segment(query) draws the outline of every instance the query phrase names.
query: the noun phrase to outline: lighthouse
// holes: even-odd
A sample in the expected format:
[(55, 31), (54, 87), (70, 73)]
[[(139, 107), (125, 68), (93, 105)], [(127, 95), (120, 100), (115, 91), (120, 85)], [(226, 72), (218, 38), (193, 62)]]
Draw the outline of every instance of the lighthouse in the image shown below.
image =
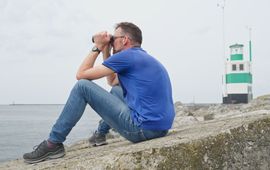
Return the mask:
[(230, 46), (230, 56), (225, 63), (225, 74), (223, 80), (223, 85), (226, 87), (223, 87), (224, 91), (223, 92), (223, 104), (227, 104), (248, 103), (253, 98), (252, 89), (252, 80), (251, 59), (251, 41), (249, 44), (249, 50), (250, 56), (248, 59), (244, 58), (243, 51), (244, 45), (240, 44), (235, 44)]

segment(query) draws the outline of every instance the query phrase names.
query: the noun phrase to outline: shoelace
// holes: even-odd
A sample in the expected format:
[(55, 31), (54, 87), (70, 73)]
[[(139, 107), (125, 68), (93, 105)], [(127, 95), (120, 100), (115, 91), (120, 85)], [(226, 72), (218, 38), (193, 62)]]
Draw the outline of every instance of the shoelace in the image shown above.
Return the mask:
[(33, 148), (33, 152), (37, 152), (35, 151), (39, 150), (40, 147), (44, 142), (40, 143), (39, 145), (35, 145)]

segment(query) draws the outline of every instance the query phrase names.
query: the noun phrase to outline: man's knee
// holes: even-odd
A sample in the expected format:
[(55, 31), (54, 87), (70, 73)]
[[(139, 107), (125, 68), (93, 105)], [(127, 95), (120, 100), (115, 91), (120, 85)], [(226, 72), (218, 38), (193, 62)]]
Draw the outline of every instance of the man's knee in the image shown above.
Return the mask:
[(79, 80), (78, 80), (75, 86), (76, 86), (83, 89), (83, 88), (87, 87), (88, 88), (92, 86), (96, 86), (97, 85), (93, 82), (92, 81), (92, 80), (85, 79), (81, 79)]
[(85, 79), (81, 79), (77, 81), (76, 85), (79, 86), (84, 86), (88, 84), (88, 86), (91, 81), (92, 80), (89, 80)]
[(80, 81), (79, 79), (73, 88), (73, 92), (74, 90), (79, 91), (84, 91), (85, 87), (88, 87), (92, 85), (90, 84), (94, 83), (90, 80), (84, 79), (80, 79)]

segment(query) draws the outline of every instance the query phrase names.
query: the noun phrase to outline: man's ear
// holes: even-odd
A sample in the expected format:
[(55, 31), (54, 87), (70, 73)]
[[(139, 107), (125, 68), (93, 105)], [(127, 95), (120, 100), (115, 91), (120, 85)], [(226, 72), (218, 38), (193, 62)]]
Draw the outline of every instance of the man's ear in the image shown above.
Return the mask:
[(127, 43), (124, 37), (122, 40), (122, 44), (125, 45)]
[(122, 39), (122, 42), (125, 46), (126, 44), (129, 39), (126, 37)]

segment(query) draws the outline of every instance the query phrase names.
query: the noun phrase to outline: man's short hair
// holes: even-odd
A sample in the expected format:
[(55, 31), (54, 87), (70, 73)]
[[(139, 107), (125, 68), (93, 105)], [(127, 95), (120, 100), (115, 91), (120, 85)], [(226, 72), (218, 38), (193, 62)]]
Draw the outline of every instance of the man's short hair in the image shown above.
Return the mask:
[(128, 34), (129, 38), (135, 43), (141, 45), (142, 43), (142, 32), (139, 27), (132, 23), (128, 22), (121, 22), (117, 24), (116, 23), (115, 29), (121, 28), (124, 33), (127, 34)]

